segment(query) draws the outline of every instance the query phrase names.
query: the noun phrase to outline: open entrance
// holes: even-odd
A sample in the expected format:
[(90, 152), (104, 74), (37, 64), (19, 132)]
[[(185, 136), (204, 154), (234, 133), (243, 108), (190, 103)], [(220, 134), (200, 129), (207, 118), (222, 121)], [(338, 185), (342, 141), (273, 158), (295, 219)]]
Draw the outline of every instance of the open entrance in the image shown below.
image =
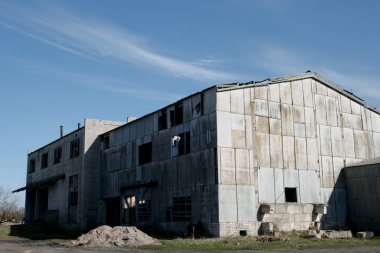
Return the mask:
[(118, 197), (114, 197), (116, 198), (110, 198), (105, 200), (106, 202), (106, 224), (113, 227), (115, 226), (119, 226), (120, 224), (120, 198)]
[(34, 190), (30, 190), (32, 191), (27, 191), (27, 205), (26, 207), (28, 211), (29, 212), (25, 212), (29, 215), (26, 218), (28, 222), (31, 222), (35, 220), (36, 218), (36, 191)]
[(39, 197), (39, 216), (43, 215), (48, 209), (48, 188), (43, 188), (39, 190), (38, 189)]
[(124, 197), (125, 207), (125, 220), (128, 226), (135, 226), (136, 224), (136, 198), (133, 194), (132, 196), (126, 196)]

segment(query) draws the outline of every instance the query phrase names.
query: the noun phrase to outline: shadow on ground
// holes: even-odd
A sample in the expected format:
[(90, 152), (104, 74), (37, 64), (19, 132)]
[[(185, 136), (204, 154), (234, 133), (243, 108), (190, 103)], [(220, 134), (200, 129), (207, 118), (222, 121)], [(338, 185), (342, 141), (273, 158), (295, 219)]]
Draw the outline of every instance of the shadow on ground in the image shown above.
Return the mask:
[(79, 232), (75, 232), (67, 233), (67, 232), (50, 227), (48, 227), (38, 224), (16, 224), (18, 225), (14, 225), (10, 226), (10, 234), (8, 235), (12, 236), (29, 239), (34, 240), (57, 239), (64, 239), (66, 240), (75, 239), (82, 234)]

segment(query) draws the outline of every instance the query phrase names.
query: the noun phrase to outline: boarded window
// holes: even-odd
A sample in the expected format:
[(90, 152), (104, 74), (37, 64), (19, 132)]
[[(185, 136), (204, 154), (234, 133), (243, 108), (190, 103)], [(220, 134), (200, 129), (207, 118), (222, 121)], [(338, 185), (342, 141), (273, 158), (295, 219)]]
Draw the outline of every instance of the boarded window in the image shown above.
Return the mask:
[(171, 212), (171, 217), (172, 221), (191, 221), (192, 212), (191, 209), (191, 197), (189, 196), (185, 196), (187, 197), (179, 197), (173, 198), (173, 204)]
[(36, 164), (35, 159), (31, 159), (29, 162), (29, 173), (31, 173), (35, 172), (35, 166)]
[(151, 200), (140, 200), (138, 206), (138, 221), (140, 222), (149, 221), (151, 216)]
[(150, 163), (152, 160), (152, 142), (148, 142), (150, 143), (146, 143), (139, 146), (138, 150), (139, 154), (138, 155), (139, 161), (139, 165), (146, 164), (146, 163)]
[(178, 154), (179, 156), (190, 153), (190, 131), (186, 132), (181, 134), (179, 134), (180, 140), (178, 144)]
[(42, 153), (41, 162), (41, 169), (47, 168), (48, 166), (48, 153), (44, 153), (43, 155)]
[(297, 188), (285, 188), (285, 198), (286, 202), (295, 202), (296, 204), (297, 200)]
[(167, 114), (165, 110), (164, 110), (160, 112), (159, 111), (158, 124), (158, 130), (168, 129), (167, 128)]
[(78, 139), (76, 140), (71, 142), (70, 149), (70, 156), (71, 158), (78, 157), (80, 153), (80, 140)]
[(62, 147), (59, 147), (55, 149), (54, 152), (54, 164), (56, 164), (62, 162)]
[(69, 177), (69, 205), (72, 206), (77, 206), (78, 204), (78, 175), (74, 175)]

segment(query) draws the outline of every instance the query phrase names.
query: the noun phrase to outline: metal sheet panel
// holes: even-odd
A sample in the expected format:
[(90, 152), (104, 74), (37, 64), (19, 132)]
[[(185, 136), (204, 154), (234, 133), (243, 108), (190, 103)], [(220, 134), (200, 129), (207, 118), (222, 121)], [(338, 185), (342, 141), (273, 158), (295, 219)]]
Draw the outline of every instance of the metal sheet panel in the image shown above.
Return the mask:
[(244, 131), (245, 129), (245, 116), (243, 114), (239, 114), (231, 113), (231, 129), (233, 130), (237, 130)]
[(370, 111), (367, 109), (361, 106), (361, 115), (363, 123), (363, 130), (368, 131), (372, 131), (372, 127), (370, 115)]
[(324, 96), (327, 96), (327, 87), (323, 84), (317, 81), (315, 82), (316, 84), (316, 93)]
[(276, 102), (280, 102), (280, 84), (272, 84), (268, 86), (268, 100), (271, 101)]
[(301, 123), (305, 123), (305, 112), (304, 107), (298, 106), (293, 106), (293, 118), (294, 122)]
[(230, 148), (221, 148), (220, 151), (221, 152), (220, 157), (220, 166), (221, 180), (221, 184), (236, 184), (235, 177), (236, 179), (235, 170), (235, 154), (234, 149)]
[(342, 132), (340, 127), (331, 127), (331, 138), (332, 152), (333, 156), (338, 157), (344, 157), (344, 149), (343, 145)]
[(251, 88), (246, 88), (248, 89), (244, 89), (244, 113), (247, 115), (252, 115), (251, 98), (251, 93), (250, 89), (253, 89)]
[(306, 79), (302, 80), (303, 87), (304, 101), (305, 106), (310, 107), (314, 107), (314, 102), (313, 104), (314, 99), (313, 98), (312, 87), (311, 80), (309, 79)]
[(267, 86), (263, 86), (259, 87), (255, 87), (255, 95), (254, 93), (255, 99), (267, 100)]
[(282, 145), (282, 140), (281, 135), (276, 135), (270, 134), (270, 167), (275, 168), (283, 168)]
[(284, 168), (293, 169), (295, 169), (295, 158), (294, 141), (294, 137), (288, 136), (283, 136), (283, 154)]
[(247, 149), (237, 149), (235, 150), (236, 160), (236, 183), (242, 185), (248, 185), (250, 184), (249, 171), (249, 153)]
[(363, 131), (358, 130), (354, 130), (354, 138), (355, 154), (356, 158), (362, 159), (369, 158), (369, 142), (367, 133)]
[(237, 185), (237, 205), (238, 215), (237, 213), (238, 218), (237, 221), (240, 222), (252, 222), (256, 221), (256, 212), (252, 210), (256, 210), (256, 205), (255, 190), (253, 186), (247, 186)]
[(269, 112), (269, 116), (270, 118), (281, 119), (281, 108), (280, 103), (274, 102), (268, 102)]
[(281, 135), (282, 131), (281, 126), (281, 120), (269, 118), (269, 125), (270, 133), (273, 134), (277, 134)]
[(319, 172), (319, 155), (317, 141), (316, 139), (310, 139), (308, 138), (306, 139), (307, 143), (307, 150), (308, 166), (309, 170), (318, 170)]
[(284, 169), (280, 168), (276, 168), (274, 169), (275, 177), (275, 185), (274, 183), (275, 191), (275, 203), (284, 203), (285, 201), (284, 184), (284, 180), (283, 173)]
[(380, 132), (380, 115), (376, 114), (378, 113), (371, 112), (372, 127), (373, 131), (378, 132)]
[(293, 136), (294, 134), (294, 127), (292, 106), (290, 105), (285, 104), (281, 104), (282, 115), (282, 134), (284, 135)]
[(304, 137), (302, 138), (306, 137), (306, 127), (304, 123), (294, 123), (294, 133), (295, 137)]
[(259, 199), (259, 203), (275, 203), (274, 184), (274, 172), (272, 168), (265, 168), (261, 167), (258, 171), (258, 183)]
[(300, 80), (296, 80), (298, 81), (293, 81), (291, 82), (292, 94), (293, 104), (295, 105), (304, 106), (302, 81)]
[(336, 189), (335, 187), (334, 192), (335, 201), (336, 213), (336, 218), (338, 222), (346, 222), (347, 213), (346, 206), (347, 205), (346, 200), (346, 190), (344, 189)]
[(348, 128), (344, 128), (343, 130), (344, 138), (344, 145), (345, 153), (346, 157), (353, 158), (355, 158), (355, 154), (354, 139), (354, 135), (353, 130)]
[(338, 118), (337, 114), (338, 100), (335, 98), (330, 97), (326, 97), (327, 116), (327, 124), (331, 126), (337, 126), (338, 124)]
[(291, 87), (290, 82), (280, 83), (280, 99), (282, 104), (292, 104), (292, 100)]
[(338, 188), (344, 188), (345, 186), (343, 177), (344, 177), (343, 173), (344, 163), (344, 158), (340, 157), (333, 157), (333, 168), (335, 187)]
[(203, 96), (204, 100), (203, 101), (203, 110), (204, 114), (208, 114), (212, 112), (215, 112), (216, 108), (216, 92), (214, 88), (213, 89), (209, 89), (205, 91), (204, 90)]
[(332, 155), (331, 144), (331, 133), (330, 128), (331, 127), (327, 126), (320, 125), (320, 147), (321, 155), (330, 156)]
[(333, 172), (334, 170), (331, 156), (321, 156), (322, 166), (322, 186), (325, 187), (334, 187), (334, 174)]
[(340, 95), (340, 99), (341, 109), (342, 113), (347, 113), (351, 114), (351, 104), (350, 102), (351, 100), (343, 95)]
[(294, 187), (299, 188), (299, 181), (298, 170), (293, 170), (285, 169), (284, 171), (283, 169), (284, 181), (284, 187)]
[(316, 111), (316, 121), (319, 125), (320, 124), (326, 125), (326, 113), (327, 115), (326, 109), (325, 96), (322, 96), (317, 94), (315, 95)]
[(303, 204), (312, 203), (320, 203), (320, 184), (318, 174), (318, 172), (314, 171), (310, 171), (302, 170), (304, 171), (299, 171), (300, 191), (300, 203), (305, 203)]
[(299, 169), (308, 169), (307, 156), (307, 150), (306, 139), (304, 138), (297, 138), (296, 136), (295, 141), (295, 147), (296, 153), (295, 151), (296, 163), (296, 168)]
[(380, 133), (375, 133), (374, 131), (373, 135), (374, 151), (375, 157), (376, 157), (380, 156)]
[(265, 100), (263, 100), (255, 99), (255, 114), (259, 116), (263, 116), (268, 117), (269, 113), (268, 112), (268, 102)]
[(231, 90), (231, 112), (234, 113), (244, 114), (244, 90), (242, 89), (238, 89), (236, 90)]
[(306, 137), (311, 138), (315, 138), (316, 136), (316, 127), (315, 120), (314, 109), (312, 108), (305, 107), (305, 117)]
[(361, 105), (360, 105), (354, 101), (351, 100), (351, 107), (352, 113), (357, 115), (361, 115)]
[[(192, 119), (194, 119), (200, 117), (202, 115), (202, 111), (198, 109), (202, 106), (202, 102), (203, 103), (201, 94), (198, 94), (191, 97), (192, 117)], [(220, 101), (217, 101), (217, 105), (219, 102)], [(228, 105), (229, 107), (229, 102)]]
[(256, 145), (257, 165), (259, 166), (266, 167), (270, 167), (270, 150), (269, 145), (270, 141), (269, 138), (269, 134), (261, 133), (257, 133), (256, 136)]
[(245, 133), (246, 141), (245, 141), (247, 149), (248, 148), (252, 148), (253, 145), (252, 140), (252, 133), (253, 135), (252, 126), (252, 117), (247, 115), (245, 115), (245, 128), (246, 126)]
[(219, 215), (219, 222), (236, 222), (237, 220), (237, 209), (236, 190), (236, 186), (234, 185), (219, 185), (218, 189)]
[(230, 112), (231, 110), (231, 106), (230, 108), (231, 102), (231, 95), (230, 91), (223, 91), (221, 92), (217, 92), (217, 111), (221, 111)]
[(267, 117), (256, 116), (255, 119), (256, 131), (258, 132), (265, 133), (269, 133), (269, 121)]
[(189, 99), (185, 99), (182, 104), (183, 104), (183, 121), (186, 122), (190, 121), (192, 118), (193, 114), (193, 110), (191, 98), (187, 98)]
[(218, 131), (217, 132), (217, 136), (218, 146), (225, 147), (232, 147), (231, 125), (231, 114), (226, 112), (217, 111), (217, 127)]

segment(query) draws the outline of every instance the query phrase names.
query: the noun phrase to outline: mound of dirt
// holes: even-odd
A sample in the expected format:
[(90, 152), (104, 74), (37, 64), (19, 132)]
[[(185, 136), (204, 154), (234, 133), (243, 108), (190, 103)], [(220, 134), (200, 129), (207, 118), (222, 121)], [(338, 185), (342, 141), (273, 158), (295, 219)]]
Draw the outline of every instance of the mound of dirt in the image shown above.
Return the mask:
[(105, 225), (103, 225), (84, 234), (79, 237), (74, 241), (72, 241), (73, 245), (78, 246), (108, 247), (114, 246), (118, 246), (120, 247), (125, 246), (134, 247), (138, 246), (156, 244), (160, 244), (159, 241), (149, 236), (133, 226), (128, 227), (120, 226), (112, 227)]

